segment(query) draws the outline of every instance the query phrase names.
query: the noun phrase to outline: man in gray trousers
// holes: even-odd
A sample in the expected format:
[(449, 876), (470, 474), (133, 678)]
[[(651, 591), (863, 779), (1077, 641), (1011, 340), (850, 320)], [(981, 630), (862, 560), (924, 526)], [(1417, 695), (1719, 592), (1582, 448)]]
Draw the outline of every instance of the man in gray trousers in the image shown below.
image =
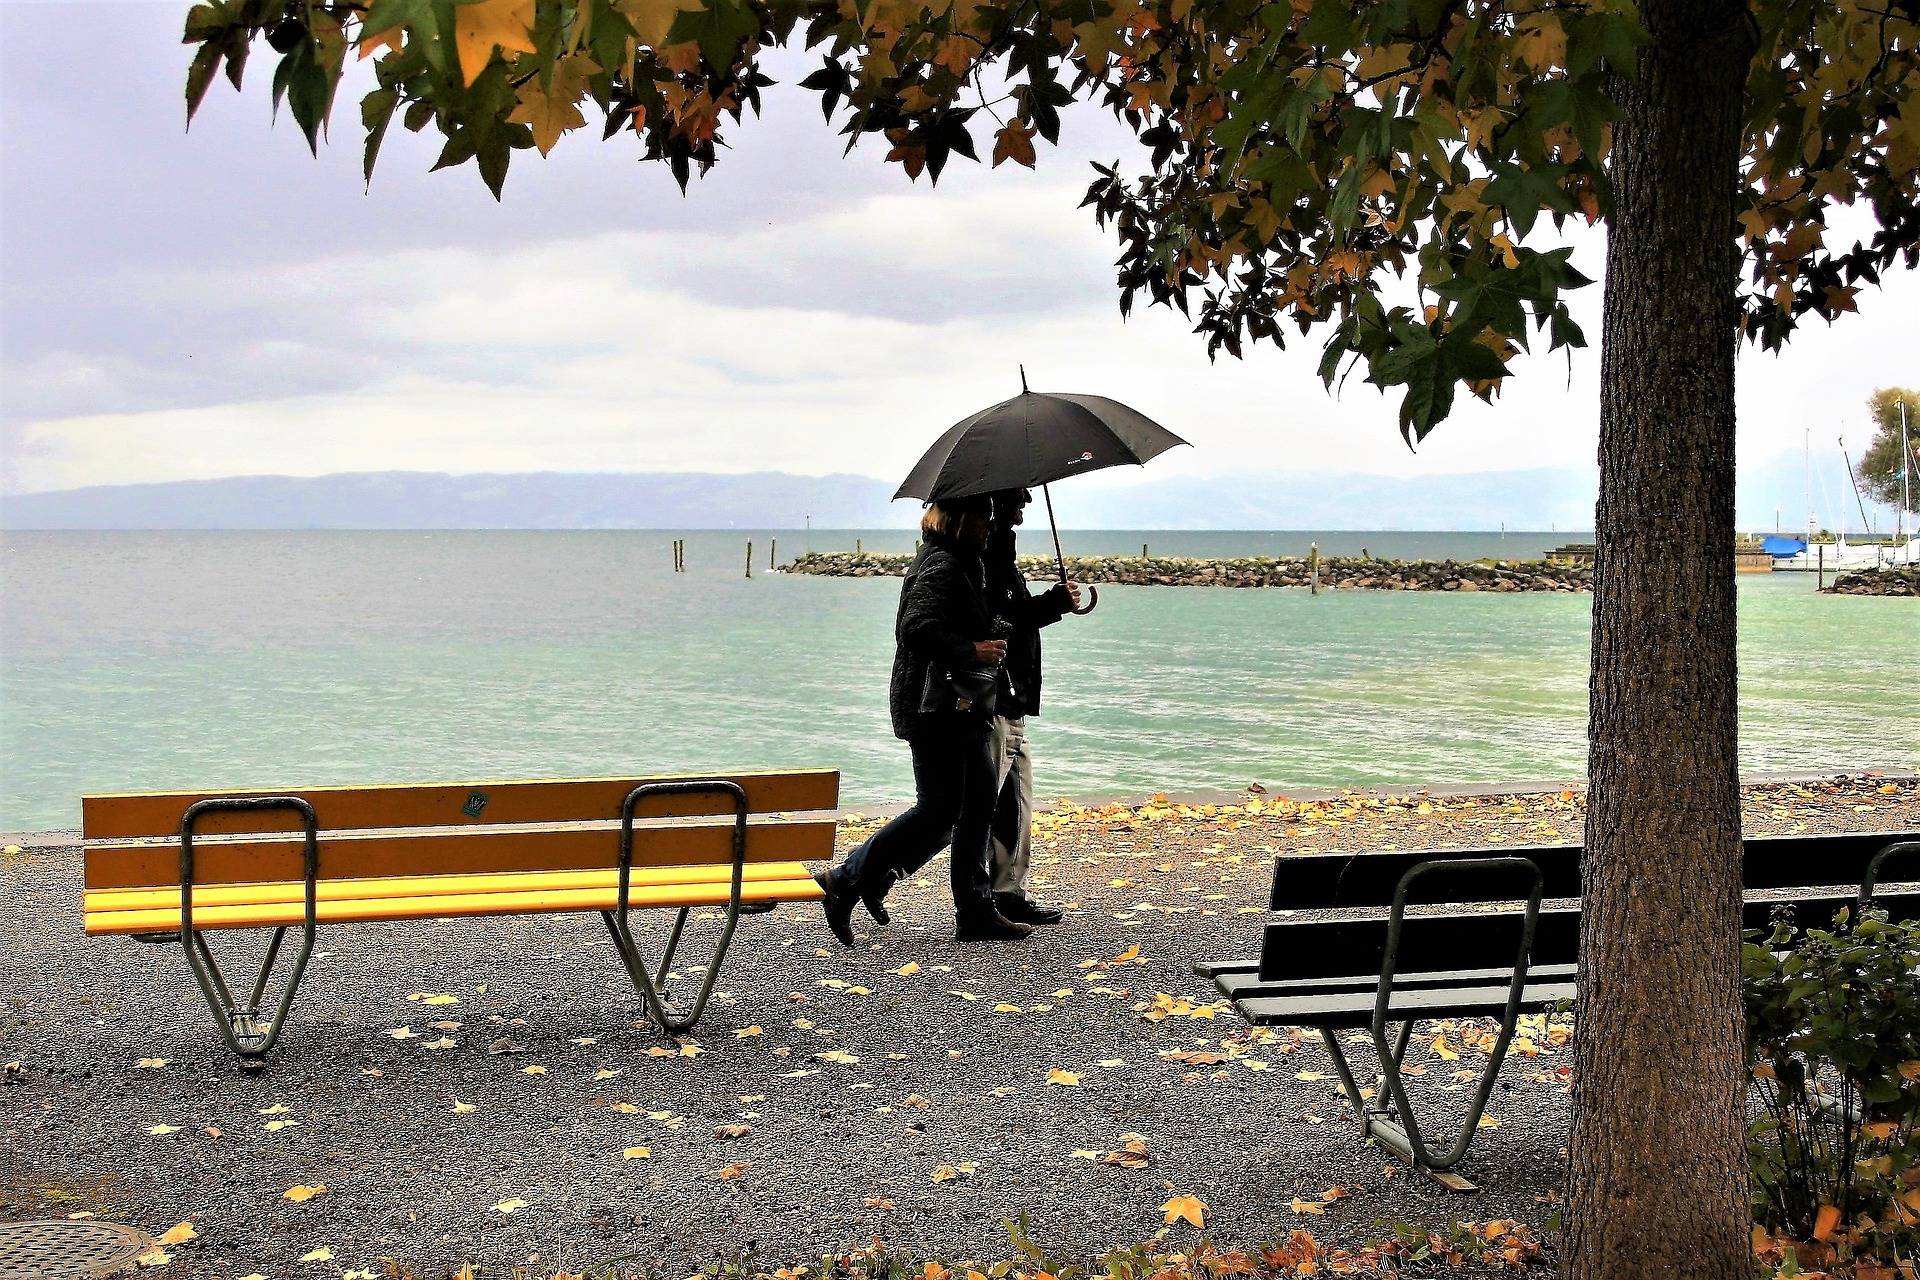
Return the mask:
[(1004, 918), (1029, 925), (1056, 924), (1063, 918), (1061, 910), (1034, 902), (1027, 891), (1031, 858), (1032, 766), (1026, 719), (1039, 713), (1041, 682), (1041, 646), (1039, 632), (1079, 605), (1080, 591), (1076, 584), (1058, 584), (1035, 596), (1016, 566), (1015, 529), (1021, 524), (1032, 493), (1023, 489), (995, 493), (993, 529), (984, 554), (987, 610), (1012, 625), (1003, 669), (1012, 691), (1002, 690), (993, 724), (993, 750), (999, 762), (1001, 785), (992, 827), (991, 866), (995, 907)]

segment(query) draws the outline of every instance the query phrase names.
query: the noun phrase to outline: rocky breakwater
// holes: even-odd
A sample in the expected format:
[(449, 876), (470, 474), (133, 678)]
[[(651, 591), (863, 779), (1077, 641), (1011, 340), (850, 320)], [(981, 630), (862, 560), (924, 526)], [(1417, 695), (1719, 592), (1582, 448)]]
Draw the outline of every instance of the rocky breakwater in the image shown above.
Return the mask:
[[(1591, 590), (1592, 567), (1535, 560), (1472, 561), (1392, 561), (1367, 558), (1322, 558), (1317, 569), (1321, 588), (1417, 591), (1575, 592)], [(1265, 558), (1206, 559), (1181, 557), (1100, 556), (1067, 558), (1068, 573), (1077, 582), (1102, 585), (1205, 586), (1243, 588), (1312, 586), (1314, 568), (1307, 558)], [(836, 552), (804, 554), (782, 568), (786, 572), (842, 577), (901, 576), (912, 558), (901, 554)], [(1039, 556), (1021, 557), (1021, 567), (1029, 577), (1039, 581), (1056, 575), (1053, 559)]]
[(1920, 597), (1920, 566), (1907, 566), (1843, 573), (1824, 589), (1830, 594)]

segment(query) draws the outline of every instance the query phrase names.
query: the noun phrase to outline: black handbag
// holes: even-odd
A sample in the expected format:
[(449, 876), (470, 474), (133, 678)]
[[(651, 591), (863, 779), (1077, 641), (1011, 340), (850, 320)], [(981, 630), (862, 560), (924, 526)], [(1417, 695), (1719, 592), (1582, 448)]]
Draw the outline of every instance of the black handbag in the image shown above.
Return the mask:
[(929, 663), (923, 683), (919, 709), (923, 713), (957, 713), (981, 719), (991, 718), (995, 714), (1002, 681), (1002, 669), (997, 667), (949, 668), (937, 663)]

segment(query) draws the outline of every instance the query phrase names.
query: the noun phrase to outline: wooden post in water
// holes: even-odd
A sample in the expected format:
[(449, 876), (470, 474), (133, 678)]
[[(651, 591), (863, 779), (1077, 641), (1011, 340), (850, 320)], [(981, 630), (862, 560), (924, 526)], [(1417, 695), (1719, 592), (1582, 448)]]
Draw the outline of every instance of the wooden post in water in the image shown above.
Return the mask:
[(745, 577), (749, 579), (752, 577), (752, 559), (753, 545), (751, 541), (746, 542), (745, 565)]
[(1149, 549), (1149, 545), (1143, 542), (1141, 555), (1143, 560), (1150, 558)]
[(1824, 590), (1824, 544), (1817, 544), (1817, 590)]
[(856, 555), (863, 554), (862, 540), (857, 538), (856, 541)]
[(772, 571), (777, 567), (777, 537), (770, 537), (769, 556), (769, 570)]
[(1320, 559), (1317, 542), (1310, 544), (1309, 566), (1310, 574), (1310, 594), (1317, 595), (1320, 585)]

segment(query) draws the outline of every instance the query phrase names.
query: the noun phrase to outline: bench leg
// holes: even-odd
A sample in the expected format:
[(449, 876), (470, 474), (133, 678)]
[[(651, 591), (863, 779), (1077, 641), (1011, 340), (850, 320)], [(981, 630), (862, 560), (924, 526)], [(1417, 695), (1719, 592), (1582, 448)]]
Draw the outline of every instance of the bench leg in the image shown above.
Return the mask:
[(657, 970), (651, 972), (623, 914), (604, 910), (601, 914), (630, 978), (646, 1005), (653, 1020), (669, 1035), (681, 1035), (696, 1023), (710, 1000), (725, 956), (730, 947), (740, 912), (736, 906), (730, 909), (699, 989), (690, 1006), (683, 1012), (676, 1012), (669, 1003), (665, 986), (665, 977), (682, 936), (689, 909), (684, 908), (677, 912)]
[[(1420, 1139), (1417, 1124), (1396, 1123), (1396, 1108), (1386, 1105), (1388, 1099), (1405, 1093), (1389, 1084), (1389, 1076), (1397, 1077), (1413, 1029), (1412, 1019), (1401, 1025), (1392, 1054), (1382, 1060), (1382, 1071), (1371, 1099), (1364, 1097), (1335, 1031), (1322, 1027), (1321, 1036), (1360, 1127), (1362, 1140), (1372, 1140), (1451, 1191), (1467, 1193), (1479, 1190), (1476, 1185), (1449, 1169), (1464, 1153), (1464, 1147), (1444, 1164), (1434, 1158)], [(1476, 1111), (1463, 1131), (1469, 1141), (1480, 1119)], [(1398, 1112), (1404, 1118), (1410, 1114), (1410, 1107)]]
[(261, 1020), (260, 1007), (286, 932), (285, 926), (275, 928), (246, 1002), (236, 1002), (225, 976), (200, 930), (182, 934), (183, 950), (223, 1040), (242, 1058), (245, 1066), (254, 1067), (279, 1038), (313, 948), (313, 927), (303, 927), (299, 950), (285, 988), (271, 1019)]
[[(601, 913), (633, 984), (647, 1006), (651, 1017), (667, 1035), (681, 1035), (695, 1024), (708, 1003), (743, 910), (742, 893), (746, 847), (748, 807), (746, 794), (738, 784), (724, 778), (641, 784), (628, 793), (622, 804), (618, 870), (618, 890), (615, 909)], [(669, 932), (656, 973), (650, 972), (629, 927), (630, 876), (633, 858), (633, 832), (637, 805), (653, 795), (715, 792), (730, 797), (734, 807), (731, 885), (724, 924), (697, 994), (684, 1014), (673, 1011), (668, 1002), (663, 982), (682, 940), (691, 908), (680, 908)]]
[[(241, 1059), (242, 1069), (258, 1070), (265, 1053), (277, 1043), (312, 954), (316, 930), (317, 822), (312, 808), (298, 796), (206, 799), (189, 806), (181, 819), (181, 902), (179, 939), (186, 958), (223, 1040)], [(285, 926), (275, 928), (245, 1003), (238, 1002), (205, 938), (193, 925), (194, 851), (195, 824), (208, 812), (234, 811), (291, 810), (301, 818), (304, 831), (304, 909), (299, 948), (273, 1017), (262, 1021), (260, 1009), (287, 930)]]

